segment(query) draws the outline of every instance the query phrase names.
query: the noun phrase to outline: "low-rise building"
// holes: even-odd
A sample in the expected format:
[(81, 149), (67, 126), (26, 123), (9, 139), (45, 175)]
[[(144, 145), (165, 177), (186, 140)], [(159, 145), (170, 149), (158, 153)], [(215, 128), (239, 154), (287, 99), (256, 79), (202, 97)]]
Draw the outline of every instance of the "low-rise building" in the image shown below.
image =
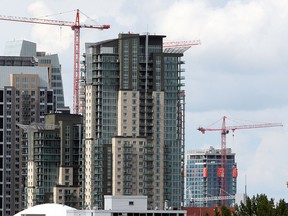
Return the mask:
[(105, 210), (92, 209), (78, 210), (64, 205), (54, 204), (44, 204), (35, 206), (22, 211), (15, 215), (14, 216), (67, 216), (129, 216), (187, 216), (186, 210), (174, 210), (170, 209), (162, 210), (147, 210), (147, 196), (104, 196)]

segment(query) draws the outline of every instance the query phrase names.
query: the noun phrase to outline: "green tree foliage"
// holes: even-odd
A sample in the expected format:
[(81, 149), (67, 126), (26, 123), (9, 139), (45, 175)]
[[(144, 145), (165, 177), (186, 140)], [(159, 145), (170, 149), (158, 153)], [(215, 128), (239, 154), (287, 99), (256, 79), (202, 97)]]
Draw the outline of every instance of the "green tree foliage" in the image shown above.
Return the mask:
[(288, 207), (285, 202), (284, 200), (280, 200), (279, 203), (274, 204), (274, 199), (269, 200), (267, 196), (263, 194), (259, 194), (261, 195), (254, 196), (250, 199), (248, 196), (246, 199), (246, 203), (242, 203), (238, 206), (236, 206), (236, 210), (235, 215), (238, 216), (288, 216)]
[(280, 199), (280, 200), (276, 208), (275, 212), (276, 214), (274, 215), (288, 216), (288, 208), (286, 203), (284, 199)]
[(221, 216), (231, 216), (231, 212), (230, 209), (223, 205), (221, 208)]

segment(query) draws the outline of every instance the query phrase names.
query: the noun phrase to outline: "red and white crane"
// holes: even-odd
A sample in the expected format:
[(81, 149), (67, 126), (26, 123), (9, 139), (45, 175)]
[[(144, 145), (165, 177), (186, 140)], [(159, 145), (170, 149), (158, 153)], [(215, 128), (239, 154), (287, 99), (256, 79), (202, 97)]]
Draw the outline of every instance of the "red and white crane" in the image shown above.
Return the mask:
[(8, 16), (0, 15), (0, 20), (31, 23), (38, 24), (54, 25), (59, 26), (64, 26), (71, 27), (71, 28), (74, 32), (74, 78), (73, 99), (73, 113), (78, 114), (79, 110), (79, 90), (80, 68), (80, 29), (83, 28), (87, 28), (98, 29), (102, 30), (111, 28), (110, 27), (110, 25), (90, 25), (80, 24), (80, 20), (79, 9), (77, 9), (76, 12), (76, 17), (75, 22), (45, 19), (33, 18), (22, 17), (12, 16)]
[[(230, 131), (234, 132), (235, 130), (246, 129), (264, 128), (273, 127), (281, 127), (284, 125), (280, 123), (270, 123), (252, 124), (242, 125), (230, 126), (226, 126), (226, 121), (227, 117), (225, 115), (222, 119), (222, 127), (220, 128), (207, 128), (199, 127), (198, 130), (204, 134), (205, 134), (206, 131), (220, 131), (221, 133), (221, 163), (219, 168), (218, 169), (218, 177), (220, 178), (221, 184), (220, 193), (220, 197), (222, 196), (226, 196), (226, 194), (224, 194), (226, 190), (226, 177), (225, 173), (226, 161), (226, 136), (229, 132)], [(223, 203), (225, 199), (222, 199)]]
[(183, 53), (188, 50), (191, 46), (200, 45), (202, 45), (201, 44), (200, 40), (191, 40), (187, 41), (179, 41), (163, 42), (163, 52), (168, 53)]

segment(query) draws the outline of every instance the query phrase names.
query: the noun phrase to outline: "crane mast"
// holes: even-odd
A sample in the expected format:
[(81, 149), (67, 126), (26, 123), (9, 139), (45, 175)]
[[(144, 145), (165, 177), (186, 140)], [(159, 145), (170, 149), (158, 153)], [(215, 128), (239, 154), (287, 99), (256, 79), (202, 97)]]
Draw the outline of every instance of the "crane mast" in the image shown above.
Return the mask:
[(230, 126), (226, 126), (226, 121), (227, 117), (225, 115), (222, 119), (222, 127), (220, 128), (207, 128), (199, 127), (198, 129), (203, 135), (207, 131), (220, 131), (221, 133), (221, 161), (220, 166), (218, 169), (218, 176), (220, 179), (221, 184), (220, 189), (220, 197), (224, 197), (223, 198), (224, 199), (218, 199), (221, 200), (223, 205), (225, 204), (225, 200), (226, 193), (225, 195), (226, 189), (226, 164), (227, 154), (226, 149), (227, 151), (226, 144), (226, 135), (229, 133), (230, 129), (233, 133), (235, 130), (244, 129), (254, 129), (258, 128), (279, 127), (283, 127), (283, 123), (266, 123), (258, 124), (242, 125)]
[(79, 90), (80, 68), (80, 29), (83, 28), (90, 28), (102, 30), (111, 28), (110, 27), (110, 25), (85, 25), (80, 24), (80, 20), (79, 9), (77, 9), (76, 12), (76, 17), (75, 22), (65, 21), (53, 20), (47, 19), (29, 18), (25, 17), (9, 16), (0, 15), (0, 20), (10, 21), (21, 22), (39, 24), (53, 25), (60, 26), (64, 26), (71, 27), (71, 28), (74, 32), (74, 69), (73, 96), (73, 113), (78, 114), (79, 112)]
[(226, 179), (225, 175), (226, 159), (226, 134), (229, 132), (226, 129), (226, 119), (227, 118), (223, 117), (222, 127), (221, 134), (221, 169), (220, 167), (219, 175), (221, 183), (220, 196), (222, 196), (224, 195), (224, 191), (226, 191)]

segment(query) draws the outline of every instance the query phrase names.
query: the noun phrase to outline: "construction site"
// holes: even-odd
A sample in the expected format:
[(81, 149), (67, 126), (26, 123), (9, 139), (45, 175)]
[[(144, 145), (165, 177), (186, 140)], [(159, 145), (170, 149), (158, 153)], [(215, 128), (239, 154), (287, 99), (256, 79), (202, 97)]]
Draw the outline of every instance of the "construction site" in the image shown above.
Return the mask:
[[(0, 164), (5, 165), (1, 171), (1, 178), (6, 177), (5, 184), (0, 184), (0, 215), (13, 215), (24, 209), (48, 202), (66, 205), (77, 209), (98, 210), (104, 209), (104, 196), (147, 196), (147, 210), (185, 210), (187, 215), (214, 215), (216, 207), (226, 206), (235, 212), (235, 205), (245, 201), (247, 195), (245, 190), (242, 196), (237, 187), (237, 179), (239, 174), (236, 153), (227, 145), (227, 135), (234, 136), (235, 131), (279, 127), (283, 127), (283, 123), (227, 124), (230, 118), (226, 116), (207, 127), (199, 127), (198, 131), (208, 137), (210, 132), (219, 133), (219, 139), (214, 143), (220, 143), (220, 149), (212, 146), (205, 150), (186, 149), (186, 95), (183, 54), (192, 47), (201, 45), (200, 40), (175, 41), (166, 41), (166, 36), (147, 33), (141, 34), (130, 32), (100, 41), (86, 42), (84, 47), (81, 43), (80, 30), (108, 30), (114, 27), (109, 24), (97, 25), (83, 24), (80, 19), (81, 11), (77, 8), (74, 22), (55, 19), (31, 18), (14, 16), (0, 15), (0, 21), (63, 27), (70, 27), (74, 34), (73, 51), (73, 106), (69, 108), (65, 106), (60, 64), (57, 56), (37, 51), (34, 42), (21, 41), (21, 53), (15, 57), (11, 48), (11, 56), (0, 58), (0, 72), (11, 73), (11, 81), (6, 77), (0, 83), (0, 149)], [(9, 188), (17, 188), (12, 194)], [(10, 48), (17, 47), (12, 42)], [(82, 45), (86, 51), (81, 53)], [(128, 205), (133, 205), (131, 200)]]
[(234, 206), (246, 202), (247, 193), (246, 188), (243, 194), (238, 194), (237, 186), (238, 168), (237, 169), (236, 153), (233, 153), (231, 148), (227, 148), (227, 140), (226, 136), (230, 133), (234, 137), (235, 131), (245, 129), (257, 129), (275, 127), (283, 127), (283, 124), (279, 123), (263, 123), (239, 125), (227, 125), (227, 120), (234, 120), (225, 116), (222, 119), (222, 126), (220, 127), (215, 126), (220, 120), (212, 124), (208, 128), (199, 127), (198, 129), (203, 135), (207, 132), (220, 132), (221, 149), (216, 149), (211, 146), (208, 150), (191, 150), (186, 153), (186, 188), (185, 205), (187, 210), (191, 212), (190, 215), (193, 215), (192, 212), (198, 212), (194, 215), (201, 215), (210, 212), (211, 215), (215, 213), (215, 208), (221, 208), (221, 206), (229, 206), (231, 211), (235, 211)]

